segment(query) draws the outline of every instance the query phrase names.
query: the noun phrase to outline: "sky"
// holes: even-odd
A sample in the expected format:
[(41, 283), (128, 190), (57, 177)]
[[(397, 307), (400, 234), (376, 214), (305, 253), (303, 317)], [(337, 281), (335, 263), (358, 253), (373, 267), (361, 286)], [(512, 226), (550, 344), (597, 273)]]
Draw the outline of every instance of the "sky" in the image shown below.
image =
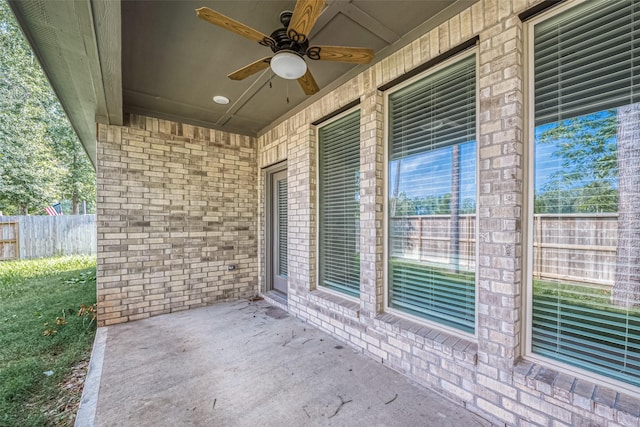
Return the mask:
[[(409, 199), (433, 196), (437, 197), (451, 193), (451, 181), (452, 145), (438, 149), (430, 150), (397, 160), (389, 161), (389, 197), (393, 197), (396, 190), (397, 174), (399, 163), (401, 170), (400, 186), (398, 190), (398, 195), (404, 193)], [(540, 143), (540, 138), (543, 133), (557, 126), (559, 122), (536, 126), (534, 138), (534, 185), (536, 192), (542, 191), (555, 172), (563, 170), (562, 159), (553, 153), (557, 150), (557, 144), (552, 143), (544, 144)], [(466, 199), (476, 200), (476, 141), (471, 141), (460, 145), (461, 165), (461, 173), (460, 180), (461, 192), (460, 203)], [(586, 118), (600, 119), (611, 112), (604, 111), (585, 116)], [(575, 184), (581, 186), (586, 182)]]
[[(401, 159), (401, 176), (398, 194), (405, 193), (408, 198), (435, 196), (440, 196), (451, 192), (451, 180), (452, 146), (427, 151)], [(476, 196), (476, 144), (474, 140), (460, 145), (461, 178), (460, 182), (461, 190), (461, 200), (468, 198), (475, 200)], [(398, 160), (394, 160), (389, 163), (389, 194), (392, 195), (396, 188)]]
[[(405, 193), (408, 198), (435, 196), (440, 196), (451, 192), (451, 147), (445, 147), (437, 150), (429, 151), (401, 159), (401, 183), (398, 193)], [(534, 177), (536, 191), (540, 191), (549, 180), (549, 176), (561, 166), (561, 159), (552, 155), (556, 148), (553, 144), (538, 144), (535, 147), (536, 164)], [(475, 178), (476, 173), (475, 150), (475, 141), (461, 145), (461, 199), (470, 198), (475, 200)], [(389, 195), (392, 196), (396, 186), (398, 160), (389, 162)], [(535, 133), (541, 133), (556, 124), (539, 126)]]

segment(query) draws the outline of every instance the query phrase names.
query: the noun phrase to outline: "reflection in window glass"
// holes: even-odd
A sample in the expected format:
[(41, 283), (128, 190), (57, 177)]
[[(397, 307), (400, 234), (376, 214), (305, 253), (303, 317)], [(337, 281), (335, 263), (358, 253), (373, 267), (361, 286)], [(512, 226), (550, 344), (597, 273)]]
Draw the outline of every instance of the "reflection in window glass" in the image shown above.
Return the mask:
[(638, 74), (638, 58), (640, 47), (632, 25), (640, 19), (640, 7), (631, 1), (608, 1), (586, 2), (537, 25), (534, 30), (535, 80), (534, 185), (532, 352), (635, 385), (640, 385), (640, 103), (634, 76)]
[(390, 121), (388, 177), (389, 223), (389, 306), (396, 309), (472, 333), (475, 321), (475, 223), (476, 199), (475, 87), (475, 56), (470, 56), (389, 96)]

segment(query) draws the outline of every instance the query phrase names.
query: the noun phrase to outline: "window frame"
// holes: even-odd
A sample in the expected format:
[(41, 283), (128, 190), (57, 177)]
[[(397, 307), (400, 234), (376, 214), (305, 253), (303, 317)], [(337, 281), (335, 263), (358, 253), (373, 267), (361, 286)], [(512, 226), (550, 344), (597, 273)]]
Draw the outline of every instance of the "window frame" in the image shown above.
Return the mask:
[(261, 177), (263, 181), (263, 190), (264, 204), (262, 221), (264, 225), (264, 231), (262, 247), (264, 251), (264, 258), (265, 266), (263, 279), (264, 281), (263, 287), (265, 292), (273, 291), (273, 279), (272, 275), (274, 271), (273, 260), (276, 255), (270, 250), (269, 245), (272, 242), (271, 237), (274, 231), (272, 221), (267, 220), (269, 215), (275, 205), (271, 195), (273, 191), (273, 186), (270, 180), (273, 175), (279, 172), (287, 171), (287, 160), (283, 160), (268, 166), (262, 169)]
[(583, 380), (635, 394), (640, 393), (640, 387), (589, 370), (538, 354), (533, 352), (533, 311), (534, 235), (534, 214), (535, 142), (535, 60), (534, 55), (535, 33), (535, 26), (543, 22), (584, 3), (590, 0), (570, 0), (558, 4), (533, 17), (525, 22), (523, 32), (525, 52), (524, 57), (525, 101), (523, 107), (525, 122), (524, 135), (526, 147), (525, 154), (528, 158), (525, 163), (525, 172), (526, 182), (524, 186), (525, 216), (523, 235), (526, 243), (523, 247), (523, 283), (525, 287), (523, 294), (524, 319), (521, 330), (524, 338), (524, 345), (521, 351), (521, 356), (532, 362), (543, 365)]
[[(321, 275), (320, 248), (320, 231), (321, 227), (320, 214), (320, 193), (319, 189), (320, 185), (320, 130), (324, 127), (333, 123), (357, 111), (360, 113), (359, 145), (361, 145), (362, 137), (362, 127), (361, 129), (362, 115), (361, 106), (358, 104), (314, 126), (316, 139), (315, 156), (315, 170), (314, 178), (316, 183), (315, 188), (315, 196), (314, 200), (317, 207), (314, 210), (316, 214), (315, 229), (315, 235), (316, 239), (315, 246), (315, 277), (316, 289), (346, 300), (359, 303), (363, 293), (359, 290), (360, 297), (356, 297), (327, 287), (322, 285), (320, 279)], [(362, 157), (360, 153), (359, 175), (361, 180), (361, 173)], [(362, 283), (362, 273), (360, 270), (360, 287)]]
[[(479, 147), (480, 129), (478, 115), (480, 111), (479, 92), (479, 59), (480, 51), (477, 45), (450, 57), (419, 74), (384, 92), (384, 161), (383, 190), (384, 194), (383, 209), (384, 213), (383, 230), (384, 241), (383, 250), (384, 265), (383, 270), (383, 307), (384, 311), (395, 316), (427, 326), (473, 342), (477, 342), (478, 332), (478, 296), (479, 264), (477, 260), (479, 245), (479, 223), (478, 206), (480, 182), (480, 170)], [(447, 325), (396, 309), (389, 306), (389, 258), (390, 252), (389, 243), (389, 169), (390, 137), (389, 133), (390, 125), (390, 106), (389, 97), (396, 92), (471, 56), (475, 56), (475, 72), (476, 88), (475, 93), (476, 115), (475, 127), (476, 133), (476, 184), (475, 245), (476, 260), (475, 265), (475, 294), (474, 317), (474, 334)]]

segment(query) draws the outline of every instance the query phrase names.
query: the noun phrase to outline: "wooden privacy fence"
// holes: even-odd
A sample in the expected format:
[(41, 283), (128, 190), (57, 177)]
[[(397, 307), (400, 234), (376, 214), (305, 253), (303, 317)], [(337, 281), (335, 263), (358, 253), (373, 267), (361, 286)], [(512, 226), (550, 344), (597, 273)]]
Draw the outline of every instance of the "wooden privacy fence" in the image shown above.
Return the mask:
[[(19, 255), (19, 240), (18, 221), (8, 221), (6, 222), (0, 222), (0, 260), (18, 259)], [(2, 220), (1, 216), (0, 220)]]
[(96, 254), (96, 215), (64, 215), (62, 216), (0, 216), (0, 260), (38, 258), (67, 255), (91, 255)]
[(603, 285), (613, 285), (615, 280), (618, 220), (618, 213), (599, 213), (597, 214), (539, 214), (534, 216), (534, 277), (541, 279), (552, 279), (579, 282), (595, 283)]
[[(451, 252), (450, 223), (450, 215), (419, 215), (391, 219), (390, 232), (395, 236), (403, 235), (403, 240), (395, 239), (394, 246), (391, 250), (394, 254), (405, 258), (437, 264), (449, 264)], [(458, 227), (459, 235), (459, 260), (458, 264), (461, 269), (469, 271), (475, 269), (475, 248), (476, 244), (475, 234), (476, 224), (475, 215), (465, 214), (459, 216), (459, 223)]]
[[(617, 213), (602, 213), (600, 214), (535, 214), (533, 224), (533, 276), (538, 279), (561, 280), (608, 285), (613, 285), (615, 277), (617, 232)], [(450, 215), (421, 215), (391, 219), (390, 232), (397, 236), (402, 235), (401, 241), (396, 240), (391, 250), (395, 256), (438, 264), (449, 264), (451, 255), (450, 222)], [(476, 225), (475, 215), (466, 215), (459, 216), (459, 268), (470, 271), (475, 269)]]

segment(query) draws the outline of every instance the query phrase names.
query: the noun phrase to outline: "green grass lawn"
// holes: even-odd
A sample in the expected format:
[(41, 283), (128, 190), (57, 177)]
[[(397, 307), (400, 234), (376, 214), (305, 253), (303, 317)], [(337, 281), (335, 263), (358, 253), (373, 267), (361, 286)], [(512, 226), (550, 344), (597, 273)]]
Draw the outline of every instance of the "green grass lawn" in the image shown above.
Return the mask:
[(79, 398), (77, 388), (73, 393), (69, 379), (75, 366), (75, 375), (80, 376), (78, 364), (89, 357), (95, 334), (95, 322), (90, 311), (79, 314), (81, 307), (91, 308), (96, 302), (95, 271), (96, 257), (77, 256), (32, 260), (0, 262), (0, 426), (60, 426), (73, 425), (75, 413), (72, 409)]
[(583, 283), (566, 283), (537, 279), (533, 279), (533, 292), (535, 297), (544, 297), (553, 298), (563, 301), (568, 304), (617, 313), (629, 314), (637, 316), (640, 316), (640, 308), (631, 308), (629, 309), (617, 307), (611, 304), (611, 286)]

